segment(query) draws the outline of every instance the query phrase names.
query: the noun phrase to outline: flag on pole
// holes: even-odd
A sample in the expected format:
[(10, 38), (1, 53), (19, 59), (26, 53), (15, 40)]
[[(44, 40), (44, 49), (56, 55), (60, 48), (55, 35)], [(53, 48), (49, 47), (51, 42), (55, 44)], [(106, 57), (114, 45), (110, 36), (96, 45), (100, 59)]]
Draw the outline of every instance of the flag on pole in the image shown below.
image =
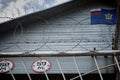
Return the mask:
[(115, 9), (94, 9), (96, 10), (91, 10), (91, 24), (112, 24), (110, 25), (115, 24), (116, 24), (117, 20), (117, 10)]

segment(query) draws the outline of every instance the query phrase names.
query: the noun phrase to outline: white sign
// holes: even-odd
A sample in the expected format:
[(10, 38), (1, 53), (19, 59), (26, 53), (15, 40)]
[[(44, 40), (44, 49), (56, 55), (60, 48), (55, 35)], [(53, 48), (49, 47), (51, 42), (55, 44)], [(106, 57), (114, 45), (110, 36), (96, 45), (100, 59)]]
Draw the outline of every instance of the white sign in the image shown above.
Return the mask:
[(35, 72), (40, 73), (46, 71), (47, 71), (51, 68), (51, 64), (48, 60), (42, 59), (43, 60), (40, 59), (32, 63), (32, 70)]
[(8, 72), (14, 68), (14, 63), (10, 60), (0, 60), (0, 73), (4, 73)]

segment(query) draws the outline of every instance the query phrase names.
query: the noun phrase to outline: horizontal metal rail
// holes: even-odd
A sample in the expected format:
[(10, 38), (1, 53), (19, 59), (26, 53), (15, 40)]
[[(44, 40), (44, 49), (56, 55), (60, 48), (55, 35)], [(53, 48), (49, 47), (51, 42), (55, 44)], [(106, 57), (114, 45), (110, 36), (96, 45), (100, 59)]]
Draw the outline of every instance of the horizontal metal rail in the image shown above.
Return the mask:
[(0, 52), (0, 57), (57, 57), (68, 56), (72, 57), (73, 56), (107, 56), (120, 55), (120, 50), (111, 50), (107, 51), (86, 51), (76, 52), (78, 51), (74, 52)]

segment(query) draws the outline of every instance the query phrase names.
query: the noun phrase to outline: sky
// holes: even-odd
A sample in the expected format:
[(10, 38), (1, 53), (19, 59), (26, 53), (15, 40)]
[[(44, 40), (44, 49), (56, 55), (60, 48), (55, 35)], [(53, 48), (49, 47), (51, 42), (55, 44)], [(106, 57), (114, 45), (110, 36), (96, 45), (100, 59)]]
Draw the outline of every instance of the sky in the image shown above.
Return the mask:
[(54, 6), (61, 4), (65, 2), (69, 1), (71, 0), (0, 0), (0, 23), (4, 22), (13, 18), (19, 17), (24, 15), (32, 13), (38, 11), (46, 9), (51, 7)]

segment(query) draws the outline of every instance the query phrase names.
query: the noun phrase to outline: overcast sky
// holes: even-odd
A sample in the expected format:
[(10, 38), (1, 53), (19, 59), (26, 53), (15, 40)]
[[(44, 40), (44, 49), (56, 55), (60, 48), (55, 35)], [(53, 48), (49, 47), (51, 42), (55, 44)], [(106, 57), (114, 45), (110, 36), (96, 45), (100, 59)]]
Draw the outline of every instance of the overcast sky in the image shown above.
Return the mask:
[(0, 0), (0, 16), (1, 17), (2, 17), (2, 18), (1, 18), (0, 19), (0, 22), (3, 22), (9, 19), (5, 18), (3, 18), (3, 17), (9, 17), (14, 18), (27, 14), (37, 11), (43, 10), (44, 9), (49, 8), (56, 5), (69, 1), (71, 0)]

